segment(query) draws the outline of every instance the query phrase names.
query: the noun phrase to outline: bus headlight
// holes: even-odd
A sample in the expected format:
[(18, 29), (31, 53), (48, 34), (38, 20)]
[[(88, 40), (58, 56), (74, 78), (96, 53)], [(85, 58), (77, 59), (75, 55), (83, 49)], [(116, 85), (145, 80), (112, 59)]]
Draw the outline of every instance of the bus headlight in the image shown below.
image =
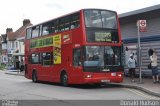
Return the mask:
[(122, 77), (122, 74), (118, 74), (118, 77)]
[(86, 75), (85, 74), (85, 78), (91, 78), (93, 76), (90, 74)]

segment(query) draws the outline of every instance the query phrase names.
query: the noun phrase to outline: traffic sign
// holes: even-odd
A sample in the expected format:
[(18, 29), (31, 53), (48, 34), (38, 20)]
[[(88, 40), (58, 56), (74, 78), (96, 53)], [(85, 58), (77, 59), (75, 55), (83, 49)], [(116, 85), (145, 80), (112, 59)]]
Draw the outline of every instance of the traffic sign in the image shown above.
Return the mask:
[(146, 21), (147, 20), (138, 20), (138, 25), (140, 33), (141, 32), (146, 32), (147, 30), (146, 26), (147, 28)]
[(140, 27), (146, 27), (146, 20), (141, 20), (139, 21), (140, 23)]

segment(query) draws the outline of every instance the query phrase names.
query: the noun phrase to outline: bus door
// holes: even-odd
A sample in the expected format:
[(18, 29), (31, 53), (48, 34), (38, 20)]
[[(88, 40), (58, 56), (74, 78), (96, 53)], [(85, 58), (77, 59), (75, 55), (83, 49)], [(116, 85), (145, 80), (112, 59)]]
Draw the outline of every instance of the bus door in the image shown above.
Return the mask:
[(31, 60), (31, 55), (29, 55), (25, 57), (25, 75), (28, 76), (30, 75), (28, 74), (32, 74), (31, 67), (32, 66), (31, 63), (32, 63)]
[(74, 48), (73, 51), (73, 72), (75, 79), (73, 80), (78, 81), (82, 80), (81, 79), (80, 77), (83, 77), (82, 68), (82, 60), (81, 62), (82, 58), (82, 48)]
[(41, 59), (42, 57), (42, 64), (41, 73), (43, 77), (44, 78), (42, 79), (47, 81), (51, 79), (51, 72), (53, 68), (53, 52), (43, 52), (42, 55)]

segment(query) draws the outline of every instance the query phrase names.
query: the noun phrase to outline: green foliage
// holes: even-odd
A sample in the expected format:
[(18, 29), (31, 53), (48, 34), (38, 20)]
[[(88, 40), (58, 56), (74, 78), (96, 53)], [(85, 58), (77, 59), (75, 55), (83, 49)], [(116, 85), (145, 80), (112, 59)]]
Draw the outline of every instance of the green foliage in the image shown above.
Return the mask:
[(6, 65), (2, 63), (2, 65), (0, 62), (0, 70), (4, 70)]

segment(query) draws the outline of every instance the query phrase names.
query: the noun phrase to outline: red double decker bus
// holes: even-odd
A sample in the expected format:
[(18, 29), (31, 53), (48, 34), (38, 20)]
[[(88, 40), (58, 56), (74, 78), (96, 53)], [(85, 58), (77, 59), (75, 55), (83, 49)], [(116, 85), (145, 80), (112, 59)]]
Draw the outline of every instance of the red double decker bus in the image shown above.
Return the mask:
[(118, 20), (117, 13), (113, 11), (100, 9), (82, 9), (82, 10), (54, 19), (32, 26), (26, 29), (25, 48), (25, 77), (32, 80), (33, 82), (42, 81), (56, 82), (60, 83), (64, 86), (67, 86), (69, 84), (86, 84), (110, 82), (116, 82), (118, 83), (123, 81), (122, 73), (123, 69), (121, 54), (121, 48), (122, 44), (121, 39), (120, 28)]

